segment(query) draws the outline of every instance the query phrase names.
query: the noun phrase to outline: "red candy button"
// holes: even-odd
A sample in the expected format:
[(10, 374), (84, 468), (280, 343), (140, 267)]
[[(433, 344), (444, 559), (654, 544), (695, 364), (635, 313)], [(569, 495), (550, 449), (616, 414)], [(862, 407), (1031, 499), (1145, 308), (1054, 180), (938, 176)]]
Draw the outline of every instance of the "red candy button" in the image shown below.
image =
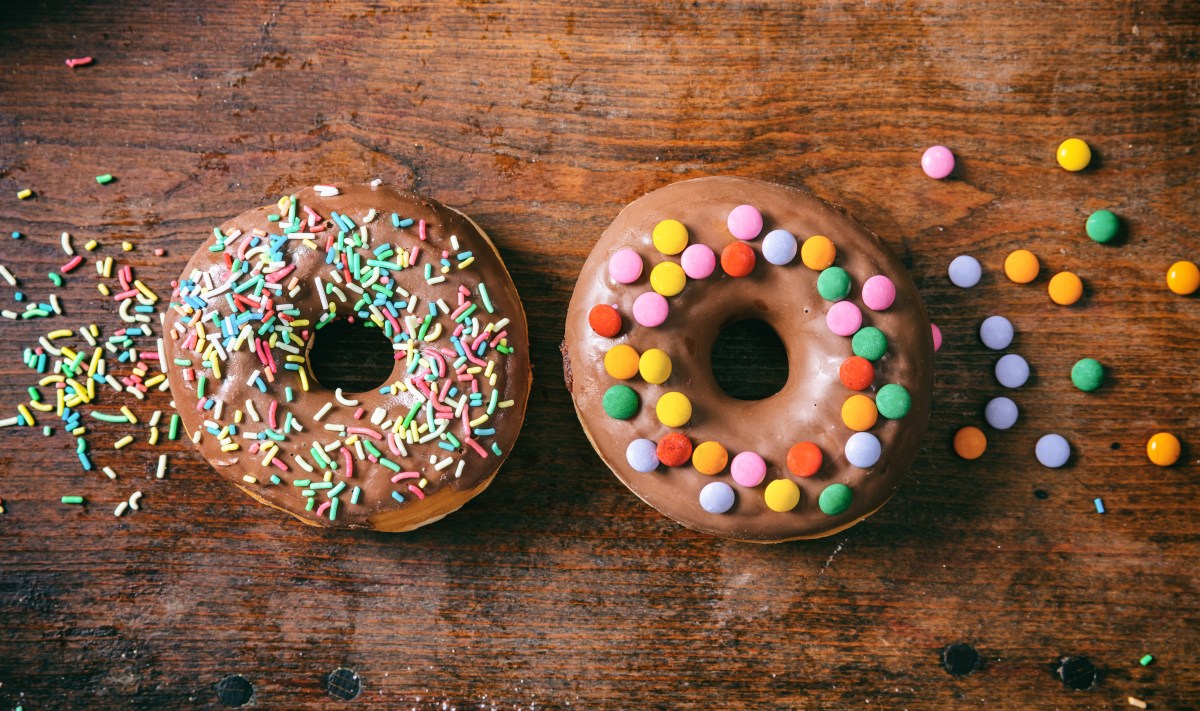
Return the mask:
[(866, 389), (873, 383), (875, 373), (873, 364), (864, 358), (857, 356), (851, 356), (842, 363), (839, 369), (839, 376), (844, 385), (852, 390), (859, 391)]
[(669, 433), (659, 441), (656, 452), (660, 463), (670, 467), (681, 466), (690, 461), (693, 449), (691, 442), (685, 435), (678, 433)]
[(814, 444), (810, 442), (800, 442), (790, 448), (787, 455), (787, 466), (792, 473), (800, 477), (810, 477), (820, 469), (823, 457), (820, 449)]
[(589, 325), (598, 335), (609, 338), (617, 336), (621, 330), (622, 320), (616, 309), (606, 304), (599, 304), (592, 308), (588, 317)]
[(745, 243), (741, 242), (728, 244), (722, 251), (720, 260), (722, 268), (730, 277), (743, 277), (749, 275), (754, 268), (756, 257), (753, 249)]

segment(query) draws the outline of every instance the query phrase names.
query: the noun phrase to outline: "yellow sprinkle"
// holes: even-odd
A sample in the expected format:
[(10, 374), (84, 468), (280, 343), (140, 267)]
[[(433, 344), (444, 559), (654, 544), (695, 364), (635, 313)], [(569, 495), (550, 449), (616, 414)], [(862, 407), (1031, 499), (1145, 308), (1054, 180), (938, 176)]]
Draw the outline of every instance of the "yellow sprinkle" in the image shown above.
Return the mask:
[(134, 440), (133, 436), (127, 435), (114, 443), (114, 448), (119, 450), (132, 443)]
[(44, 412), (50, 412), (54, 411), (55, 407), (51, 403), (38, 402), (30, 400), (29, 405), (30, 406), (39, 411)]
[(125, 415), (130, 424), (138, 424), (138, 420), (132, 411), (126, 406), (122, 405), (120, 408), (121, 412)]
[(90, 402), (95, 399), (95, 387), (96, 381), (92, 379), (87, 379), (87, 402)]
[(106, 257), (103, 264), (103, 276), (106, 278), (111, 278), (111, 273), (113, 262), (112, 257)]
[(65, 414), (65, 397), (64, 390), (60, 389), (57, 389), (56, 394), (56, 414), (61, 417)]
[(471, 427), (478, 427), (489, 419), (489, 415), (485, 413), (479, 417), (469, 423)]
[(156, 293), (147, 287), (144, 283), (139, 280), (134, 280), (133, 283), (136, 289), (148, 298), (156, 302), (158, 301), (158, 297)]
[(144, 383), (148, 388), (152, 388), (160, 383), (164, 380), (166, 376), (162, 374), (158, 374), (144, 381)]
[(149, 437), (149, 445), (157, 445), (159, 434), (159, 427), (155, 426), (151, 428), (151, 433)]
[(235, 451), (239, 449), (239, 444), (232, 442), (222, 446), (220, 451), (226, 452), (230, 452)]
[(133, 250), (133, 243), (126, 241), (122, 243), (122, 250), (126, 252)]
[(212, 371), (214, 379), (221, 379), (222, 375), (220, 367), (220, 360), (215, 353), (210, 356), (210, 361), (212, 365)]
[(61, 351), (64, 357), (69, 360), (75, 360), (78, 354), (72, 349), (64, 346)]
[(257, 479), (253, 476), (248, 474), (243, 476), (243, 481), (249, 484), (257, 484)]
[(291, 322), (292, 327), (306, 327), (310, 325), (310, 321), (307, 319), (296, 319)]
[(46, 337), (50, 340), (55, 340), (59, 338), (69, 337), (73, 335), (73, 331), (66, 329), (60, 329), (49, 332)]
[(458, 264), (458, 269), (464, 269), (472, 264), (474, 260), (474, 256), (472, 256), (463, 261)]
[(86, 433), (86, 427), (81, 426), (70, 431), (70, 434), (77, 437), (82, 436)]
[(262, 459), (261, 464), (263, 467), (267, 467), (271, 465), (271, 462), (275, 457), (276, 448), (271, 448), (266, 451), (266, 456)]
[(28, 189), (23, 189), (19, 191), (18, 190), (17, 195), (18, 199), (23, 199), (21, 200), (27, 199), (32, 196), (32, 190)]
[(103, 283), (98, 283), (97, 288), (103, 296), (110, 296), (111, 293), (107, 285)]
[(97, 325), (94, 323), (90, 325), (89, 330), (92, 336), (98, 338), (100, 334)]
[(88, 241), (85, 245), (85, 249), (88, 251), (92, 251), (98, 246), (98, 242), (93, 239)]
[(309, 385), (307, 377), (305, 371), (306, 370), (302, 368), (298, 371), (300, 376), (302, 391), (309, 392)]
[(103, 358), (103, 349), (99, 347), (96, 347), (93, 352), (93, 356), (89, 364), (88, 370), (87, 372), (89, 377), (95, 375)]
[(305, 362), (305, 358), (300, 355), (296, 355), (290, 354), (285, 357), (286, 362), (301, 363)]
[(39, 385), (44, 387), (51, 384), (64, 382), (65, 378), (61, 375), (49, 375), (39, 380)]
[(302, 240), (302, 244), (310, 249), (315, 251), (319, 249), (317, 244), (311, 240), (306, 238), (307, 239)]
[(234, 420), (235, 424), (241, 424), (244, 417), (243, 410), (239, 409), (234, 412)]
[[(83, 385), (73, 378), (67, 378), (65, 382), (74, 388), (77, 396), (81, 398), (86, 402), (89, 398), (88, 393), (88, 389)], [(93, 379), (91, 382), (95, 382)]]
[(330, 471), (326, 471), (323, 478), (325, 482), (328, 482), (332, 480), (332, 472)]

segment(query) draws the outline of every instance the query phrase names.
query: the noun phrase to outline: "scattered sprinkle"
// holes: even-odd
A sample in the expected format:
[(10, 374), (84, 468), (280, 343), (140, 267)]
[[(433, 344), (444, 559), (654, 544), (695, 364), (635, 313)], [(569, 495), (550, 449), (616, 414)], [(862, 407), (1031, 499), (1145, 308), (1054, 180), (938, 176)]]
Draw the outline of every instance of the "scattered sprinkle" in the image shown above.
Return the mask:
[(1153, 655), (1149, 654), (1146, 654), (1139, 659), (1139, 664), (1144, 667), (1149, 665), (1154, 659)]
[(33, 193), (31, 189), (26, 188), (21, 190), (17, 192), (17, 198), (22, 200), (27, 199), (33, 196)]
[(87, 56), (79, 58), (70, 58), (65, 60), (66, 67), (75, 68), (81, 66), (86, 66), (92, 64), (94, 60), (92, 56)]
[(95, 179), (98, 184), (104, 185), (109, 183), (113, 181), (114, 177), (112, 174), (106, 173), (105, 174), (97, 175)]
[(80, 496), (73, 495), (61, 496), (61, 503), (71, 505), (80, 505), (84, 503), (84, 497)]

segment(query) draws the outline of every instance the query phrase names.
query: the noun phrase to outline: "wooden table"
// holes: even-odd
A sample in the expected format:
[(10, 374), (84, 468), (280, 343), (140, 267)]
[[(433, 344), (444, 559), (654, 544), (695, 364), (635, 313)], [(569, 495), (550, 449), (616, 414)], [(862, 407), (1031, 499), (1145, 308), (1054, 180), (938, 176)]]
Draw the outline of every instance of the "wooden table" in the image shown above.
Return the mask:
[[(376, 708), (1124, 708), (1130, 695), (1157, 709), (1198, 707), (1200, 639), (1198, 297), (1176, 297), (1163, 284), (1169, 263), (1200, 256), (1200, 12), (1194, 3), (983, 3), (899, 3), (643, 2), (210, 3), (107, 1), (10, 3), (0, 18), (0, 229), (24, 233), (0, 254), (33, 300), (59, 292), (68, 313), (52, 321), (0, 321), (0, 415), (11, 416), (36, 379), (19, 354), (50, 328), (121, 322), (93, 287), (93, 258), (111, 255), (164, 294), (199, 241), (221, 220), (297, 187), (329, 179), (405, 183), (473, 215), (498, 242), (531, 315), (536, 380), (524, 434), (497, 484), (455, 516), (412, 534), (396, 536), (314, 531), (239, 495), (181, 442), (110, 447), (130, 426), (89, 423), (95, 460), (118, 471), (119, 480), (80, 471), (73, 440), (52, 416), (53, 438), (27, 427), (0, 433), (0, 709), (221, 707), (223, 700), (259, 708), (330, 708), (329, 673), (338, 687), (361, 686), (355, 705)], [(574, 279), (597, 236), (626, 202), (673, 180), (730, 173), (798, 184), (851, 209), (904, 256), (946, 341), (937, 358), (936, 408), (923, 449), (902, 492), (873, 519), (827, 540), (761, 547), (702, 537), (659, 517), (619, 484), (588, 447), (563, 385), (558, 344)], [(949, 442), (1000, 390), (975, 331), (985, 315), (1009, 316), (1035, 378), (1012, 396), (1023, 409), (1019, 425), (991, 437), (982, 460), (960, 461)], [(58, 234), (102, 245), (61, 290), (41, 276), (65, 262)], [(1083, 235), (1086, 215), (1105, 206), (1122, 216), (1128, 232), (1117, 245), (1099, 246)], [(1088, 171), (1072, 175), (1055, 166), (1054, 149), (1066, 136), (1086, 137), (1097, 155)], [(1027, 287), (1003, 278), (1003, 256), (1021, 246), (1042, 256), (1042, 277)], [(1042, 468), (1033, 457), (1035, 440), (1053, 430), (1070, 439), (1075, 455), (1064, 470)], [(1050, 273), (1075, 270), (1088, 286), (1080, 305), (1056, 308), (1045, 295)], [(1180, 465), (1158, 469), (1144, 455), (1148, 436), (1173, 430), (1187, 445)], [(955, 177), (938, 183), (920, 173), (920, 152), (941, 142), (960, 158)], [(1108, 365), (1108, 383), (1092, 395), (1074, 390), (1066, 373), (1084, 355)], [(970, 291), (950, 286), (945, 267), (959, 252), (980, 258), (985, 281)], [(979, 667), (967, 675), (946, 672), (943, 649), (960, 642), (978, 651)], [(114, 519), (112, 506), (140, 489), (143, 509)], [(160, 392), (133, 409), (143, 419), (170, 401)], [(153, 479), (158, 452), (172, 460), (166, 479)], [(975, 659), (962, 651), (949, 667), (969, 672)], [(64, 493), (87, 496), (83, 508), (58, 503)], [(87, 55), (96, 63), (69, 70), (63, 60)], [(12, 289), (0, 283), (0, 301), (12, 309)]]

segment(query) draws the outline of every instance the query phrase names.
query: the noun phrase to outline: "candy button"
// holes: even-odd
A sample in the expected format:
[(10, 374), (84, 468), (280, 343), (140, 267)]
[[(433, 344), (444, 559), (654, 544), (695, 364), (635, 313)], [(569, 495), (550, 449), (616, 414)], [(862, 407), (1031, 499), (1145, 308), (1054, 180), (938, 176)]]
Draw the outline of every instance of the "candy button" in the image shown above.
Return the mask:
[(939, 327), (935, 324), (931, 323), (931, 327), (933, 346), (935, 352), (940, 351), (943, 341), (942, 334)]
[(859, 432), (868, 430), (875, 425), (878, 415), (878, 411), (874, 401), (862, 394), (856, 394), (848, 398), (843, 404), (841, 414), (844, 424), (851, 429)]
[(765, 477), (767, 469), (765, 461), (757, 454), (753, 452), (741, 452), (732, 459), (731, 470), (732, 477), (737, 484), (746, 487), (754, 487), (761, 483)]
[(1071, 381), (1080, 390), (1084, 392), (1093, 392), (1103, 385), (1104, 375), (1104, 368), (1100, 362), (1091, 358), (1084, 358), (1075, 363), (1071, 371)]
[(1014, 336), (1014, 329), (1012, 323), (1004, 317), (995, 315), (984, 320), (980, 328), (980, 339), (987, 348), (994, 350), (1002, 350), (1006, 348), (1012, 343)]
[(856, 391), (864, 390), (872, 384), (875, 373), (873, 364), (864, 358), (857, 356), (851, 356), (844, 361), (839, 368), (839, 376), (842, 383), (847, 387)]
[(588, 318), (589, 324), (595, 333), (603, 337), (611, 338), (616, 336), (620, 333), (622, 322), (620, 315), (615, 308), (606, 304), (598, 304), (591, 309)]
[(669, 313), (669, 305), (665, 298), (660, 294), (653, 292), (647, 292), (640, 295), (634, 302), (632, 310), (634, 318), (640, 325), (647, 327), (657, 327), (665, 321)]
[(728, 244), (723, 250), (720, 259), (723, 271), (731, 277), (745, 277), (752, 272), (756, 259), (754, 249), (742, 242)]
[(635, 349), (628, 345), (621, 344), (613, 347), (606, 352), (604, 359), (605, 370), (611, 377), (622, 380), (628, 380), (638, 373), (639, 357)]
[(1087, 219), (1085, 228), (1088, 236), (1094, 241), (1101, 244), (1110, 242), (1117, 237), (1121, 225), (1116, 215), (1109, 210), (1101, 209), (1091, 214)]
[(767, 507), (776, 512), (787, 512), (792, 510), (798, 505), (800, 498), (800, 491), (798, 486), (792, 481), (785, 479), (777, 479), (768, 484), (764, 493), (764, 499)]
[(659, 460), (657, 456), (655, 443), (650, 440), (642, 438), (634, 440), (628, 445), (626, 455), (629, 466), (636, 471), (642, 473), (647, 473), (655, 470), (659, 464)]
[(610, 277), (618, 283), (629, 284), (635, 282), (641, 275), (643, 268), (642, 258), (631, 249), (625, 248), (618, 251), (611, 256), (608, 264)]
[(1057, 434), (1047, 434), (1039, 439), (1035, 448), (1036, 457), (1040, 463), (1049, 468), (1058, 468), (1066, 464), (1070, 456), (1070, 446), (1066, 439)]
[(1079, 138), (1070, 138), (1063, 141), (1058, 147), (1056, 157), (1060, 166), (1069, 172), (1078, 172), (1087, 167), (1091, 159), (1091, 151), (1089, 145)]
[(1030, 372), (1028, 364), (1023, 357), (1016, 354), (1007, 354), (999, 359), (995, 366), (995, 375), (1000, 384), (1008, 388), (1019, 388), (1027, 382)]
[(716, 256), (712, 249), (702, 244), (694, 244), (687, 247), (681, 257), (681, 265), (687, 277), (698, 280), (706, 278), (712, 274), (716, 265)]
[(680, 392), (667, 392), (660, 397), (656, 405), (656, 413), (661, 423), (669, 427), (681, 427), (689, 421), (692, 413), (692, 407), (689, 399)]
[(1009, 254), (1006, 258), (1004, 265), (1005, 273), (1011, 281), (1021, 284), (1032, 282), (1038, 275), (1040, 268), (1040, 264), (1038, 259), (1030, 250), (1020, 249)]
[(675, 255), (684, 250), (688, 242), (688, 231), (682, 223), (673, 219), (667, 219), (656, 224), (652, 232), (652, 241), (656, 249), (667, 255)]
[(786, 265), (794, 259), (798, 251), (798, 245), (795, 237), (788, 231), (781, 229), (771, 231), (765, 237), (762, 244), (763, 257), (770, 263), (774, 265)]
[(968, 426), (962, 428), (956, 432), (953, 442), (954, 451), (963, 459), (972, 460), (980, 458), (986, 450), (987, 443), (985, 434), (977, 427)]
[(951, 282), (961, 288), (971, 288), (979, 283), (982, 273), (982, 268), (977, 259), (968, 255), (959, 255), (951, 262), (948, 268), (948, 275)]
[(950, 175), (955, 166), (955, 159), (953, 154), (947, 147), (940, 145), (934, 145), (925, 150), (921, 160), (922, 169), (928, 177), (940, 180)]
[(1060, 305), (1071, 305), (1079, 301), (1083, 293), (1083, 283), (1077, 275), (1071, 272), (1060, 272), (1052, 277), (1048, 286), (1048, 290), (1051, 300)]
[(681, 466), (690, 461), (693, 450), (691, 442), (684, 434), (672, 432), (666, 435), (659, 441), (656, 451), (657, 457), (662, 464), (669, 467), (676, 467)]
[(821, 511), (828, 515), (837, 515), (842, 513), (850, 507), (853, 499), (853, 492), (849, 486), (839, 483), (828, 485), (819, 495), (818, 504)]
[(816, 235), (805, 240), (801, 247), (801, 258), (804, 265), (815, 271), (822, 271), (833, 265), (836, 257), (836, 247), (830, 239), (824, 236)]
[(799, 442), (790, 448), (787, 455), (787, 467), (792, 474), (804, 478), (809, 477), (817, 473), (821, 466), (823, 458), (821, 450), (814, 444), (810, 442)]
[(605, 392), (602, 402), (606, 414), (615, 419), (628, 420), (636, 414), (639, 404), (638, 394), (631, 388), (625, 385), (614, 385)]
[(716, 475), (724, 469), (728, 461), (728, 453), (724, 446), (714, 441), (707, 441), (698, 445), (695, 449), (692, 456), (693, 467), (702, 474), (709, 475)]
[(856, 467), (866, 469), (876, 464), (881, 456), (881, 444), (877, 437), (868, 432), (857, 432), (848, 439), (845, 448), (845, 454), (849, 462)]
[(663, 262), (658, 264), (651, 270), (650, 283), (655, 292), (667, 297), (674, 296), (680, 293), (686, 285), (686, 275), (681, 266), (673, 262)]
[(1177, 437), (1170, 433), (1162, 432), (1152, 436), (1147, 443), (1147, 457), (1155, 464), (1161, 466), (1170, 466), (1176, 463), (1181, 455), (1181, 444)]
[(763, 226), (763, 219), (761, 213), (751, 205), (739, 205), (730, 212), (727, 219), (727, 226), (731, 234), (739, 240), (751, 240), (758, 236)]
[(1167, 275), (1167, 283), (1170, 290), (1179, 295), (1190, 295), (1200, 289), (1200, 270), (1195, 263), (1188, 261), (1178, 261), (1171, 266)]
[(998, 430), (1006, 430), (1012, 427), (1018, 419), (1019, 411), (1014, 401), (1006, 397), (996, 397), (989, 401), (985, 407), (985, 419), (988, 425)]
[(894, 282), (885, 275), (874, 275), (864, 283), (861, 296), (864, 304), (869, 308), (875, 311), (884, 311), (892, 306), (896, 297), (896, 288)]
[(868, 326), (859, 330), (852, 338), (852, 350), (854, 354), (870, 361), (877, 361), (886, 353), (888, 342), (886, 336), (877, 328)]
[(669, 378), (672, 372), (672, 361), (667, 353), (657, 348), (650, 348), (641, 355), (638, 368), (643, 380), (652, 384), (661, 384)]
[(834, 302), (844, 299), (849, 293), (851, 286), (851, 280), (849, 274), (843, 268), (834, 266), (821, 271), (817, 281), (817, 289), (822, 298)]
[(723, 482), (711, 482), (701, 489), (699, 496), (699, 503), (706, 512), (716, 514), (724, 514), (732, 508), (736, 500), (736, 494), (730, 486)]
[(903, 386), (893, 383), (883, 385), (876, 394), (875, 403), (880, 415), (888, 419), (898, 419), (904, 417), (910, 411), (912, 402), (910, 394)]
[(849, 301), (839, 301), (830, 308), (826, 315), (827, 326), (832, 333), (839, 336), (851, 336), (861, 328), (863, 318), (861, 311), (856, 305)]

